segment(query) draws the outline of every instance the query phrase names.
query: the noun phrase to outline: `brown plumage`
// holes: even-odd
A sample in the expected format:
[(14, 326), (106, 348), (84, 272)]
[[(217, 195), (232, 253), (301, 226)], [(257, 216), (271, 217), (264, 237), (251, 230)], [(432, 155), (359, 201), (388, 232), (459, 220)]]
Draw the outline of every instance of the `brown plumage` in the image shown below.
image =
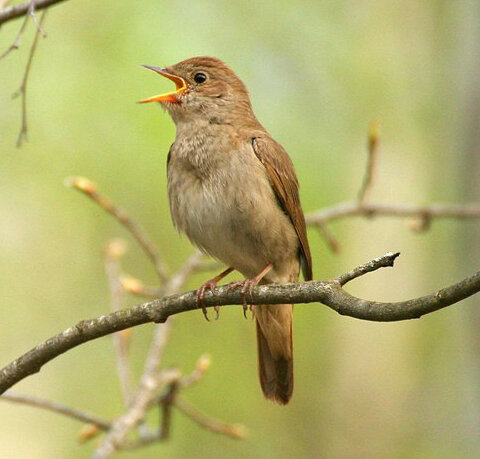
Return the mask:
[[(312, 279), (312, 265), (303, 212), (300, 203), (297, 180), (292, 162), (282, 146), (274, 140), (257, 120), (252, 110), (247, 90), (241, 80), (220, 60), (210, 57), (195, 57), (164, 69), (148, 67), (176, 82), (176, 91), (147, 99), (143, 102), (159, 101), (171, 116), (177, 126), (177, 134), (168, 156), (168, 190), (172, 218), (177, 229), (185, 233), (197, 247), (243, 274), (247, 280), (243, 285), (244, 294), (259, 283), (283, 283), (297, 281), (301, 267), (306, 280)], [(293, 356), (292, 321), (293, 305), (263, 305), (255, 307), (260, 382), (264, 395), (280, 404), (287, 404), (293, 392)], [(230, 269), (207, 282), (197, 291), (200, 304), (205, 290), (214, 288), (217, 283)]]
[(306, 225), (304, 215), (301, 207), (299, 195), (299, 184), (290, 158), (282, 146), (269, 137), (260, 135), (252, 140), (253, 146), (255, 153), (265, 167), (267, 173), (271, 181), (276, 195), (281, 204), (282, 209), (287, 212), (298, 236), (300, 244), (300, 257), (302, 264), (302, 270), (305, 280), (312, 280), (312, 262), (306, 230)]

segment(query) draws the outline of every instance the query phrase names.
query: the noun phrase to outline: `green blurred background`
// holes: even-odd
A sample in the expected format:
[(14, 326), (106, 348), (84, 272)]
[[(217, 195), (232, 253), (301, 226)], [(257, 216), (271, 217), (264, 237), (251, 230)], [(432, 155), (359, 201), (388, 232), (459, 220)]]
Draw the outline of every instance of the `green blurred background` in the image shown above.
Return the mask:
[[(291, 155), (299, 177), (304, 208), (307, 213), (355, 196), (364, 171), (366, 134), (371, 119), (381, 121), (381, 152), (372, 199), (388, 202), (468, 202), (479, 198), (480, 84), (480, 5), (477, 0), (410, 2), (387, 0), (344, 1), (151, 1), (133, 2), (72, 0), (50, 9), (45, 25), (49, 38), (40, 41), (28, 86), (29, 141), (16, 150), (15, 143), (20, 124), (20, 101), (10, 99), (20, 83), (34, 29), (31, 23), (19, 50), (0, 62), (0, 357), (2, 366), (41, 341), (77, 322), (109, 311), (109, 296), (101, 253), (107, 240), (115, 236), (129, 237), (115, 221), (81, 195), (63, 186), (65, 176), (84, 175), (140, 220), (157, 242), (172, 269), (180, 266), (193, 249), (187, 240), (177, 235), (170, 220), (166, 192), (165, 156), (174, 137), (174, 123), (158, 107), (137, 105), (134, 101), (171, 88), (170, 83), (141, 68), (139, 64), (168, 65), (195, 55), (212, 55), (224, 59), (248, 85), (258, 118)], [(480, 456), (480, 327), (479, 298), (475, 298), (416, 321), (388, 324), (369, 323), (339, 316), (322, 306), (297, 306), (295, 312), (296, 386), (293, 401), (284, 409), (264, 401), (257, 380), (253, 322), (242, 319), (240, 308), (224, 308), (220, 320), (207, 323), (198, 312), (176, 316), (164, 363), (190, 371), (201, 353), (212, 355), (212, 367), (201, 383), (185, 392), (185, 398), (206, 412), (225, 420), (244, 423), (251, 430), (247, 441), (237, 441), (206, 432), (179, 413), (175, 413), (171, 441), (120, 457), (344, 458), (468, 458)], [(410, 221), (381, 218), (374, 220), (349, 219), (331, 226), (343, 245), (341, 255), (332, 254), (314, 229), (309, 230), (316, 278), (328, 278), (390, 250), (403, 252), (395, 268), (362, 277), (347, 287), (351, 293), (371, 299), (394, 301), (425, 294), (461, 279), (478, 269), (480, 224), (475, 222), (435, 221), (428, 233), (416, 234), (409, 229)], [(45, 397), (112, 418), (123, 410), (110, 336), (82, 346), (58, 358), (14, 388), (19, 391)], [(90, 455), (93, 446), (75, 442), (80, 423), (37, 409), (0, 403), (0, 456), (6, 458), (78, 458)], [(142, 253), (132, 243), (123, 269), (152, 284), (156, 277)], [(134, 329), (132, 359), (136, 374), (140, 374), (153, 327), (148, 325)], [(16, 19), (0, 30), (0, 52), (11, 43), (22, 22)], [(192, 290), (212, 273), (193, 276), (187, 287)]]

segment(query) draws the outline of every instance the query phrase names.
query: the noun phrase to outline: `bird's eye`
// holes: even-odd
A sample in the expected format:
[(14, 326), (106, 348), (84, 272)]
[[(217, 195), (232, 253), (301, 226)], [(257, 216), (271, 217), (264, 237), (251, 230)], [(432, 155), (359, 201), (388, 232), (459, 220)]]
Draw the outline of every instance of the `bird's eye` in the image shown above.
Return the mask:
[(199, 72), (194, 75), (194, 80), (197, 84), (201, 84), (204, 83), (207, 79), (207, 78), (206, 74), (202, 73), (203, 72)]

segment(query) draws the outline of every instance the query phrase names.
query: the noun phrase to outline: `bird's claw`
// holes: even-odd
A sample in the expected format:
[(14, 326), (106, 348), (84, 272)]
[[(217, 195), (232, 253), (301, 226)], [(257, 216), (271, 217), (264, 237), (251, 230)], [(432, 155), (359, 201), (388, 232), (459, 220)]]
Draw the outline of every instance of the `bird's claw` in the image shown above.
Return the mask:
[(257, 285), (259, 281), (255, 279), (244, 279), (246, 280), (234, 282), (230, 285), (227, 290), (229, 292), (239, 287), (243, 287), (242, 288), (241, 292), (243, 296), (243, 314), (246, 320), (247, 318), (247, 312), (249, 308), (252, 313), (252, 319), (253, 317), (253, 305), (248, 305), (247, 300), (247, 291), (252, 296), (253, 290)]
[[(205, 293), (207, 290), (211, 291), (213, 295), (215, 295), (216, 281), (211, 279), (207, 281), (198, 288), (196, 292), (196, 304), (197, 308), (201, 308), (204, 316), (207, 321), (209, 321), (207, 310), (205, 306)], [(214, 309), (216, 313), (216, 320), (218, 320), (219, 314), (219, 306), (215, 306)]]
[(255, 318), (254, 305), (248, 305), (244, 304), (243, 307), (243, 314), (245, 319), (248, 319), (247, 314), (248, 311), (250, 311), (251, 315), (251, 320), (253, 320)]
[(246, 281), (245, 280), (243, 281), (238, 281), (231, 283), (228, 287), (227, 292), (230, 292), (237, 288), (241, 286), (243, 286)]

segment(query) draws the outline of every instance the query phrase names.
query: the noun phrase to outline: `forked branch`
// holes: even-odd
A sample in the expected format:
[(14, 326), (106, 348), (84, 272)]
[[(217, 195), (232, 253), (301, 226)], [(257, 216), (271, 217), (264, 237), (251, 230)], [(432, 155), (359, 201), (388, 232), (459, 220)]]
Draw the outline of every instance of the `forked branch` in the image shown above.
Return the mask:
[[(29, 13), (31, 9), (32, 1), (27, 1), (27, 2), (15, 5), (9, 6), (3, 9), (0, 9), (0, 26), (4, 23), (14, 19), (22, 17)], [(48, 8), (58, 3), (65, 1), (66, 0), (35, 0), (35, 10), (40, 10)]]
[[(313, 281), (279, 285), (273, 284), (256, 287), (249, 301), (252, 304), (291, 304), (319, 302), (344, 315), (364, 320), (384, 322), (397, 321), (417, 318), (456, 303), (480, 291), (480, 271), (458, 283), (425, 296), (405, 301), (391, 303), (371, 301), (354, 297), (345, 291), (341, 285), (355, 278), (385, 266), (392, 266), (398, 254), (388, 253), (387, 254), (357, 268), (330, 281)], [(161, 323), (166, 321), (168, 317), (197, 308), (195, 291), (161, 298), (93, 319), (82, 321), (35, 347), (5, 367), (0, 372), (0, 394), (24, 378), (39, 371), (43, 365), (65, 352), (85, 342), (128, 328), (149, 322)], [(229, 291), (228, 285), (218, 288), (214, 293), (208, 292), (205, 297), (205, 303), (207, 307), (243, 304), (243, 294), (239, 291)]]

